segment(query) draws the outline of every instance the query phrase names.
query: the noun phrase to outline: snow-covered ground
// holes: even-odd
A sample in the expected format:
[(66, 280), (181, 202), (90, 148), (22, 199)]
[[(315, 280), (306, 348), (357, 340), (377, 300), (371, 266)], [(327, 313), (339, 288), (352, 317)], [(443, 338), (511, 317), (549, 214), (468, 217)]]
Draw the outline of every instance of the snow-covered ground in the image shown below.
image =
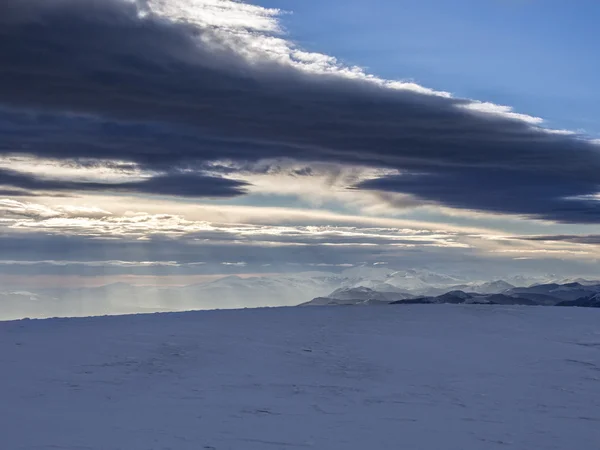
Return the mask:
[(327, 450), (406, 450), (557, 449), (597, 450), (600, 446), (600, 310), (575, 308), (414, 305), (409, 306), (293, 308), (221, 311), (0, 323), (0, 449), (109, 450), (257, 450), (307, 448)]

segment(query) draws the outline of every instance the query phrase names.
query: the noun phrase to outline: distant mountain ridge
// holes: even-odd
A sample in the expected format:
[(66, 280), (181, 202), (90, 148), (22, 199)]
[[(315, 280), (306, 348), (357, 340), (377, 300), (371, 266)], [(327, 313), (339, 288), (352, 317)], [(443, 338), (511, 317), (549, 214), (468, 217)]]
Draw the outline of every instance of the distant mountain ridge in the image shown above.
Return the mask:
[[(516, 297), (521, 304), (555, 305), (562, 302), (584, 299), (600, 292), (600, 283), (582, 278), (564, 278), (557, 280), (557, 276), (531, 276), (519, 275), (494, 279), (490, 281), (473, 279), (462, 275), (440, 273), (427, 269), (397, 269), (384, 265), (362, 264), (337, 272), (318, 271), (260, 276), (226, 276), (216, 280), (181, 286), (137, 286), (122, 282), (96, 287), (64, 287), (44, 289), (23, 288), (0, 293), (0, 321), (26, 317), (37, 318), (60, 316), (81, 316), (186, 310), (308, 305), (351, 305), (386, 304), (398, 301), (424, 302), (433, 303), (445, 300), (431, 300), (454, 291), (460, 291), (471, 296), (463, 302), (496, 303), (511, 303)], [(448, 298), (448, 302), (458, 303), (458, 299)], [(500, 294), (510, 298), (489, 297)]]
[(600, 308), (600, 294), (595, 294), (588, 297), (584, 297), (576, 300), (568, 301), (564, 301), (557, 304), (557, 306), (585, 307)]
[(414, 295), (396, 291), (380, 292), (364, 286), (352, 288), (341, 288), (334, 291), (329, 296), (316, 298), (309, 302), (304, 303), (299, 306), (306, 306), (317, 305), (321, 306), (330, 305), (360, 305), (383, 304), (388, 304), (395, 301), (404, 300), (414, 298)]
[[(398, 305), (403, 304), (482, 304), (505, 305), (600, 307), (600, 283), (596, 284), (576, 282), (571, 282), (563, 284), (553, 283), (533, 285), (528, 287), (515, 287), (501, 279), (490, 282), (450, 287), (441, 294), (420, 296), (407, 293), (403, 294), (379, 292), (369, 288), (359, 288), (347, 289), (343, 291), (343, 298), (340, 298), (340, 290), (332, 292), (329, 296), (316, 298), (300, 305), (303, 306), (384, 304)], [(430, 291), (438, 292), (445, 290), (441, 288), (431, 288)], [(393, 295), (404, 295), (403, 298), (393, 299)]]

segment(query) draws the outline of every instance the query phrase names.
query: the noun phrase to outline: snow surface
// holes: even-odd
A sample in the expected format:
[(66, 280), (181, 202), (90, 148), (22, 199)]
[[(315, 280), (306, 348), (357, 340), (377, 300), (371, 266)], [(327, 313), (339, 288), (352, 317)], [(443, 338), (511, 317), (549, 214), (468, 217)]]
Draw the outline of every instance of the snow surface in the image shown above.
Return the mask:
[(558, 449), (597, 450), (600, 446), (600, 311), (580, 308), (426, 305), (346, 308), (334, 307), (215, 311), (95, 318), (0, 322), (0, 446), (3, 450), (32, 449), (105, 450), (256, 450), (308, 448), (327, 450), (406, 450)]

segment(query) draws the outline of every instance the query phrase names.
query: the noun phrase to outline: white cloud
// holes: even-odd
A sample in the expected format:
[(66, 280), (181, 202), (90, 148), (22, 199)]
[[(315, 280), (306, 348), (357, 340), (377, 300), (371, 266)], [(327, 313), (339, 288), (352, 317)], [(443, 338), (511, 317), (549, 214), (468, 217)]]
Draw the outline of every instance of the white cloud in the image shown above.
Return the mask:
[[(320, 245), (333, 249), (371, 247), (379, 251), (397, 249), (471, 249), (482, 255), (518, 254), (522, 256), (568, 256), (586, 258), (596, 258), (600, 256), (600, 249), (596, 246), (566, 242), (548, 242), (520, 240), (518, 235), (503, 234), (493, 230), (475, 233), (470, 228), (454, 229), (434, 228), (432, 223), (427, 228), (411, 227), (406, 222), (390, 219), (371, 218), (372, 223), (362, 223), (330, 225), (276, 224), (192, 220), (176, 214), (154, 214), (130, 211), (120, 214), (112, 213), (100, 208), (84, 207), (77, 208), (69, 205), (46, 206), (3, 199), (0, 203), (0, 216), (4, 215), (0, 228), (5, 233), (44, 233), (108, 239), (143, 240), (159, 236), (182, 240), (196, 246), (208, 247), (222, 245), (248, 247), (262, 247), (266, 248)], [(154, 264), (148, 261), (126, 262), (119, 260), (98, 262), (99, 265), (124, 267), (128, 264), (141, 266)], [(224, 261), (223, 265), (242, 267), (241, 261)], [(180, 267), (176, 261), (155, 263)], [(186, 264), (201, 265), (201, 261)]]
[(240, 33), (249, 31), (267, 33), (277, 33), (281, 32), (277, 17), (282, 11), (278, 9), (266, 8), (236, 1), (222, 0), (147, 0), (147, 7), (149, 12), (166, 17), (174, 21), (193, 24), (203, 27), (212, 27)]
[[(251, 222), (196, 220), (175, 214), (155, 214), (139, 211), (127, 211), (117, 214), (98, 207), (66, 205), (49, 206), (11, 200), (0, 200), (0, 227), (6, 233), (47, 233), (55, 235), (137, 240), (158, 236), (187, 240), (205, 245), (227, 244), (232, 245), (240, 244), (259, 246), (302, 246), (315, 244), (337, 246), (358, 246), (379, 245), (393, 247), (468, 247), (467, 243), (461, 241), (467, 232), (449, 229), (425, 228), (410, 226), (416, 224), (409, 221), (372, 218), (368, 219), (324, 213), (311, 214), (306, 211), (295, 211), (302, 216), (312, 217), (313, 224), (286, 224)], [(336, 221), (343, 222), (338, 224), (314, 224), (315, 217), (330, 223)], [(264, 217), (266, 208), (257, 217)]]
[(139, 181), (151, 177), (152, 173), (143, 171), (135, 164), (124, 161), (99, 161), (91, 159), (83, 160), (59, 160), (20, 155), (0, 155), (0, 169), (5, 169), (35, 176), (40, 179), (49, 180), (57, 180), (86, 182), (118, 183)]
[[(329, 202), (335, 202), (344, 205), (362, 213), (372, 213), (376, 215), (385, 210), (389, 213), (391, 200), (382, 200), (382, 195), (376, 192), (353, 189), (354, 186), (364, 181), (381, 177), (399, 174), (397, 170), (375, 168), (360, 166), (341, 166), (336, 164), (316, 163), (301, 163), (292, 161), (276, 160), (265, 160), (255, 164), (247, 170), (232, 163), (220, 163), (236, 169), (232, 178), (250, 183), (247, 189), (249, 195), (278, 196), (289, 196), (298, 198), (314, 207), (320, 207)], [(393, 209), (413, 208), (425, 204), (407, 195), (397, 194), (388, 194), (394, 198)]]
[[(460, 106), (465, 109), (482, 113), (494, 115), (498, 115), (517, 120), (520, 120), (535, 125), (539, 125), (543, 123), (543, 119), (541, 118), (514, 112), (512, 107), (501, 105), (499, 105), (488, 102), (474, 101), (468, 104)], [(551, 132), (556, 133), (556, 129)]]
[[(25, 217), (30, 219), (47, 220), (57, 218), (68, 218), (72, 219), (93, 218), (100, 218), (111, 215), (111, 213), (95, 206), (75, 205), (46, 206), (46, 205), (29, 202), (24, 202), (12, 199), (0, 199), (0, 218), (8, 220), (14, 217)], [(16, 223), (20, 222), (17, 219)]]

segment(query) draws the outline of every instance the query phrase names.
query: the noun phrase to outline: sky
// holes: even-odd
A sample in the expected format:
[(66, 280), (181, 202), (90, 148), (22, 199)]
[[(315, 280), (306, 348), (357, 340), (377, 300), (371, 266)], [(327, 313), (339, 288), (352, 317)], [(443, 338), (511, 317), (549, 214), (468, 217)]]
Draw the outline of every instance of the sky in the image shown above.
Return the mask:
[(600, 4), (592, 0), (580, 0), (576, 6), (565, 1), (513, 0), (458, 0), (450, 2), (438, 0), (406, 1), (375, 0), (368, 2), (358, 0), (315, 2), (264, 0), (259, 5), (293, 11), (281, 16), (281, 22), (295, 42), (310, 50), (334, 55), (342, 60), (368, 68), (369, 72), (391, 79), (411, 79), (425, 86), (451, 92), (456, 96), (478, 99), (511, 106), (520, 111), (542, 115), (548, 125), (578, 131), (600, 138), (600, 94), (597, 88), (597, 75), (600, 64), (594, 56), (600, 37), (595, 19), (600, 16)]
[(600, 15), (599, 3), (525, 0), (326, 1), (134, 0), (4, 0), (0, 5), (0, 282), (5, 286), (70, 286), (119, 281), (166, 284), (236, 274), (244, 275), (321, 270), (336, 271), (361, 263), (426, 268), (448, 273), (555, 273), (563, 275), (599, 275), (600, 243), (600, 96), (596, 77), (600, 64), (593, 56), (599, 38), (594, 18)]

